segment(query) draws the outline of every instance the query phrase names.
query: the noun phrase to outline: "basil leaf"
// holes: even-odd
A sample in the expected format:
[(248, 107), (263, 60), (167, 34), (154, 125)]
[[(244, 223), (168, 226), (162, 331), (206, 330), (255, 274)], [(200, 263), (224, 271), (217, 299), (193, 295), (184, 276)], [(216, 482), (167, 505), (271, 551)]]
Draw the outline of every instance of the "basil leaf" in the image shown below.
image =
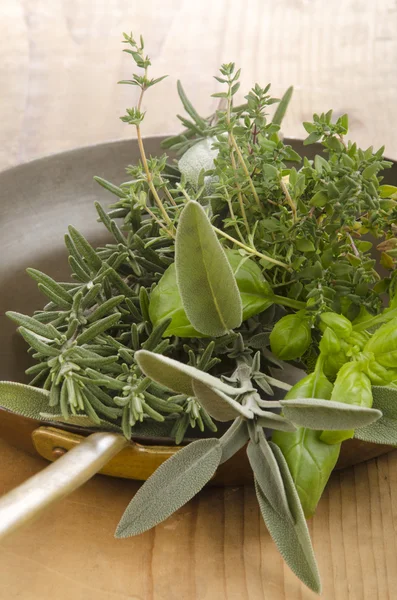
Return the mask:
[[(166, 318), (173, 319), (162, 336), (167, 337), (173, 335), (186, 338), (203, 337), (191, 324), (182, 305), (182, 301), (177, 284), (175, 264), (174, 262), (165, 271), (157, 285), (151, 293), (150, 298), (149, 314), (151, 322), (156, 325)], [(224, 251), (234, 273), (242, 302), (243, 321), (265, 310), (272, 305), (272, 291), (262, 274), (260, 267), (251, 259), (242, 257), (238, 251), (230, 250)]]
[(118, 538), (124, 538), (142, 533), (162, 522), (196, 495), (213, 476), (220, 462), (222, 455), (222, 448), (218, 439), (205, 439), (196, 441), (184, 447), (162, 464), (137, 492), (125, 511), (117, 527), (115, 535)]
[(279, 467), (288, 501), (292, 519), (287, 519), (283, 517), (273, 508), (263, 492), (259, 484), (255, 482), (256, 493), (260, 509), (264, 520), (269, 532), (282, 556), (291, 569), (300, 579), (306, 585), (316, 593), (321, 593), (321, 582), (307, 526), (297, 492), (287, 465), (280, 449), (276, 445), (269, 443)]
[(315, 431), (300, 427), (296, 432), (289, 433), (274, 431), (271, 439), (281, 450), (288, 465), (292, 478), (297, 489), (304, 513), (306, 518), (312, 517), (339, 456), (341, 444), (328, 444), (320, 440), (321, 431)]
[(197, 380), (193, 380), (192, 385), (194, 393), (197, 399), (206, 411), (215, 419), (221, 422), (227, 422), (241, 416), (247, 419), (253, 418), (253, 412), (225, 394), (220, 391), (213, 389), (201, 381)]
[(256, 480), (267, 500), (274, 510), (286, 519), (292, 519), (284, 486), (279, 467), (274, 455), (262, 431), (257, 444), (250, 440), (247, 449), (247, 455)]
[(220, 464), (222, 464), (228, 460), (242, 448), (246, 444), (249, 439), (249, 433), (246, 421), (238, 417), (224, 435), (219, 439), (222, 447), (222, 458)]
[(311, 398), (293, 399), (279, 401), (283, 408), (283, 415), (294, 423), (301, 426), (316, 430), (331, 430), (352, 429), (365, 426), (379, 419), (383, 414), (378, 410), (340, 402)]
[(255, 261), (243, 256), (237, 250), (225, 250), (226, 256), (232, 268), (240, 294), (243, 308), (243, 321), (262, 312), (268, 308), (273, 304), (273, 293), (271, 287), (264, 278), (261, 270)]
[(195, 329), (206, 335), (218, 337), (239, 326), (242, 320), (242, 305), (237, 285), (232, 270), (221, 245), (203, 208), (196, 202), (189, 202), (182, 211), (177, 230), (175, 246), (175, 258), (177, 281), (184, 309), (189, 320)]
[(397, 445), (397, 389), (385, 386), (372, 386), (373, 400), (373, 407), (382, 412), (382, 417), (372, 424), (356, 429), (354, 437), (363, 441), (379, 444), (384, 444)]
[(171, 318), (172, 320), (162, 337), (168, 337), (173, 335), (185, 338), (203, 337), (201, 333), (194, 329), (187, 317), (186, 313), (183, 307), (181, 298), (176, 280), (176, 274), (175, 263), (172, 263), (166, 270), (156, 286), (150, 294), (149, 314), (151, 322), (155, 326), (166, 318)]
[(298, 313), (286, 315), (279, 320), (275, 325), (270, 335), (270, 344), (272, 352), (278, 358), (285, 360), (293, 360), (302, 356), (310, 346), (311, 342), (311, 328), (304, 311), (299, 311)]
[(241, 393), (241, 388), (234, 388), (209, 374), (165, 356), (144, 350), (140, 350), (135, 353), (134, 357), (140, 368), (149, 378), (173, 391), (191, 396), (195, 395), (193, 388), (192, 381), (195, 380), (201, 382), (210, 387), (220, 390), (227, 394), (237, 395)]

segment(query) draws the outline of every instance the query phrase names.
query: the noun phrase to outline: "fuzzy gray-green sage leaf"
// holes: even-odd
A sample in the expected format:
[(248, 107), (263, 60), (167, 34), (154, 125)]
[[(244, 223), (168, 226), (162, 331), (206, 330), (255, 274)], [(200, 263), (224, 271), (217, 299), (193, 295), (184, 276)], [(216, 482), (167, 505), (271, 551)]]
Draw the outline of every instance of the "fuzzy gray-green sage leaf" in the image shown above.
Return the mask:
[(183, 448), (161, 465), (139, 490), (128, 506), (121, 519), (115, 534), (118, 539), (140, 534), (165, 520), (197, 494), (213, 476), (220, 462), (222, 455), (222, 448), (218, 439), (205, 439), (196, 441)]
[(311, 589), (317, 593), (321, 593), (321, 582), (307, 526), (299, 498), (286, 462), (280, 449), (274, 444), (269, 443), (280, 470), (292, 518), (288, 519), (280, 515), (271, 504), (262, 490), (258, 482), (255, 483), (257, 498), (263, 518), (271, 536), (276, 544), (279, 551), (293, 572)]
[(280, 401), (285, 417), (294, 423), (303, 427), (307, 427), (314, 430), (331, 430), (352, 429), (365, 426), (379, 419), (383, 415), (379, 410), (327, 400), (316, 399), (312, 398), (305, 399), (285, 400)]
[(205, 372), (165, 356), (144, 350), (140, 350), (135, 353), (135, 358), (138, 364), (144, 373), (154, 381), (176, 392), (185, 394), (189, 396), (194, 396), (195, 394), (192, 383), (193, 379), (199, 381), (206, 385), (222, 391), (226, 394), (238, 395), (242, 390), (233, 387)]
[(178, 287), (186, 314), (193, 327), (202, 334), (218, 337), (239, 326), (242, 321), (242, 304), (236, 281), (231, 267), (223, 249), (203, 208), (196, 202), (190, 201), (185, 207), (181, 214), (177, 231), (175, 251), (175, 261)]

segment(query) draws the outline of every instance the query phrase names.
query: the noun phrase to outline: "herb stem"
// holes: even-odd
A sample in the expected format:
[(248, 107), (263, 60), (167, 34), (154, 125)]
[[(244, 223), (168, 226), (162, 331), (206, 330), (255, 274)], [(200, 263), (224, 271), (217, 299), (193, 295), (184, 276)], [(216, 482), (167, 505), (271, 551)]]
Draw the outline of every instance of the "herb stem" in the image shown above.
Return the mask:
[[(174, 227), (170, 218), (164, 207), (156, 189), (153, 183), (152, 176), (148, 164), (143, 142), (139, 124), (136, 125), (137, 139), (139, 148), (143, 167), (145, 172), (148, 184), (157, 205), (165, 221), (170, 227), (170, 231), (166, 230), (173, 237), (175, 237), (174, 232)], [(143, 98), (146, 88), (144, 84), (142, 84), (140, 94), (137, 105), (138, 112), (140, 112)], [(144, 80), (146, 80), (148, 67), (145, 67), (144, 74)]]
[(297, 213), (296, 206), (293, 200), (292, 199), (288, 189), (285, 183), (281, 177), (280, 182), (280, 184), (281, 188), (292, 211), (294, 224), (297, 220)]
[(214, 231), (215, 231), (221, 236), (225, 238), (244, 249), (248, 252), (257, 256), (260, 258), (265, 260), (271, 263), (284, 268), (290, 271), (290, 267), (286, 264), (282, 262), (265, 255), (250, 247), (229, 235), (223, 231), (214, 226), (213, 227)]
[[(232, 203), (227, 193), (226, 188), (225, 191), (226, 195), (226, 199), (229, 209), (229, 211), (234, 222), (236, 218), (233, 210)], [(238, 236), (243, 243), (244, 243), (244, 239), (238, 226), (236, 222), (235, 221), (234, 226), (235, 230)]]
[(234, 148), (237, 154), (240, 163), (246, 176), (252, 191), (253, 195), (258, 206), (260, 207), (260, 202), (259, 197), (256, 190), (251, 177), (243, 156), (238, 146), (234, 136), (232, 132), (229, 133)]
[(227, 99), (227, 105), (226, 116), (227, 124), (229, 128), (228, 139), (230, 150), (230, 156), (233, 169), (236, 176), (237, 195), (241, 213), (246, 229), (248, 237), (250, 234), (250, 230), (248, 220), (246, 215), (242, 193), (240, 186), (237, 180), (237, 167), (234, 155), (233, 146), (233, 141), (234, 137), (231, 131), (231, 115), (232, 101), (231, 97), (230, 86), (229, 87), (229, 91)]
[(397, 307), (389, 312), (383, 313), (376, 316), (370, 319), (364, 321), (353, 326), (353, 331), (358, 332), (363, 331), (371, 328), (377, 325), (379, 325), (392, 319), (397, 317)]
[(167, 230), (171, 237), (175, 237), (174, 232), (174, 227), (171, 220), (166, 211), (163, 205), (155, 187), (153, 183), (151, 174), (148, 165), (143, 143), (142, 137), (140, 131), (140, 126), (136, 124), (137, 138), (138, 144), (140, 152), (142, 162), (145, 172), (150, 191), (151, 191), (158, 207), (165, 221), (171, 228), (171, 230)]
[(302, 301), (300, 301), (286, 297), (278, 295), (273, 295), (272, 297), (275, 303), (284, 306), (296, 309), (301, 310), (306, 308), (306, 303)]

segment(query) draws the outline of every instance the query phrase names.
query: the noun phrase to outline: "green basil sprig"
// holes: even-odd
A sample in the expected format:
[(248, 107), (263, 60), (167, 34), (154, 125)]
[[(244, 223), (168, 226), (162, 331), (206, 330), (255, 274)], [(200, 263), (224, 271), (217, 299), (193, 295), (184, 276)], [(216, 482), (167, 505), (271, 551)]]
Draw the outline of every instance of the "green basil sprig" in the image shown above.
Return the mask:
[[(331, 396), (331, 399), (339, 402), (344, 402), (350, 405), (371, 408), (373, 401), (371, 385), (370, 379), (362, 370), (360, 363), (355, 361), (347, 363), (341, 368), (337, 376)], [(349, 429), (338, 431), (323, 431), (320, 437), (321, 441), (331, 444), (339, 443), (354, 436), (354, 429)]]
[[(307, 518), (312, 516), (320, 499), (326, 484), (337, 461), (340, 450), (340, 445), (330, 445), (320, 441), (321, 431), (314, 431), (300, 426), (295, 432), (274, 431), (272, 440), (280, 449), (286, 461), (301, 501), (304, 513)], [(284, 400), (304, 398), (330, 398), (333, 386), (320, 369), (299, 381), (287, 394)]]
[(294, 314), (287, 315), (281, 318), (275, 325), (270, 335), (270, 341), (271, 349), (275, 356), (283, 360), (293, 360), (301, 357), (308, 349), (311, 343), (311, 329), (309, 320), (304, 310), (301, 310)]

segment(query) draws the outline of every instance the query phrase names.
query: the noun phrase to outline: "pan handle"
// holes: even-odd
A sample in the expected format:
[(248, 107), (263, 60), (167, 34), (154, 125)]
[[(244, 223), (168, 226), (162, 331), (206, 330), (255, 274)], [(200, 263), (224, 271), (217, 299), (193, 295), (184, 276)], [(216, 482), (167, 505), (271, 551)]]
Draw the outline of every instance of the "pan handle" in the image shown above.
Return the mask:
[(104, 432), (92, 434), (53, 463), (23, 483), (0, 498), (0, 539), (27, 523), (38, 515), (53, 503), (69, 494), (86, 482), (94, 475), (114, 456), (129, 443), (121, 434)]

